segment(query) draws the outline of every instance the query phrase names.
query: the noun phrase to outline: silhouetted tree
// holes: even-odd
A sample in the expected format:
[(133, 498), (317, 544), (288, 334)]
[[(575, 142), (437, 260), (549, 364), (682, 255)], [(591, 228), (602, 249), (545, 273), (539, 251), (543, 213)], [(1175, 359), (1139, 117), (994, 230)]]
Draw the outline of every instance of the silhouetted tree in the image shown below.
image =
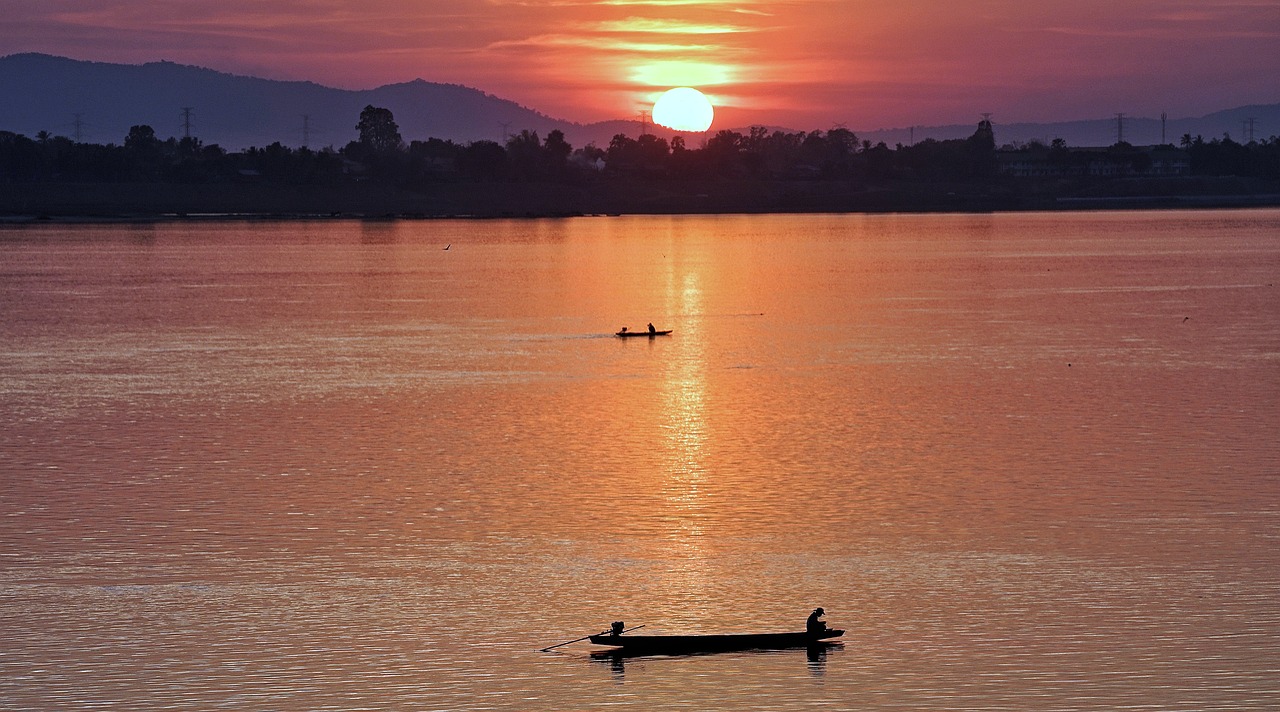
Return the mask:
[(370, 151), (376, 154), (384, 154), (402, 149), (403, 141), (391, 110), (367, 105), (361, 112), (359, 122), (356, 127), (359, 132), (359, 142)]
[(851, 173), (858, 147), (858, 139), (854, 133), (845, 128), (835, 128), (824, 134), (820, 131), (813, 131), (806, 135), (800, 145), (800, 151), (804, 162), (817, 168), (820, 174), (829, 177), (847, 176)]
[(153, 128), (148, 125), (134, 125), (130, 129), (124, 141), (125, 150), (128, 155), (127, 159), (130, 173), (137, 179), (152, 179), (160, 176), (163, 168), (161, 158), (162, 144), (156, 136)]
[(872, 145), (867, 140), (864, 144), (864, 148), (859, 157), (862, 164), (869, 175), (879, 178), (891, 178), (895, 176), (896, 170), (895, 158), (892, 150), (882, 141)]
[(526, 129), (509, 137), (506, 143), (506, 153), (509, 170), (512, 176), (521, 180), (529, 180), (541, 176), (543, 164), (543, 151), (540, 138), (537, 133)]
[(971, 175), (976, 178), (987, 178), (994, 177), (998, 171), (998, 167), (996, 155), (996, 146), (992, 124), (989, 120), (983, 118), (975, 132), (968, 140)]
[(136, 151), (153, 149), (159, 142), (156, 136), (153, 128), (148, 125), (133, 125), (124, 140), (124, 146), (128, 149)]
[(201, 150), (201, 143), (199, 139), (195, 137), (187, 136), (178, 141), (177, 152), (179, 156), (195, 156), (199, 154)]
[(436, 181), (455, 174), (458, 170), (458, 157), (462, 151), (462, 147), (450, 141), (433, 138), (424, 141), (411, 141), (408, 152), (411, 180), (420, 181), (429, 180)]
[(638, 138), (636, 144), (642, 168), (646, 171), (655, 173), (665, 171), (670, 149), (668, 142), (663, 138), (650, 134), (645, 134)]
[(708, 140), (704, 149), (706, 170), (713, 175), (722, 176), (740, 176), (745, 170), (741, 158), (742, 143), (744, 137), (740, 133), (728, 130), (720, 130)]
[(544, 158), (549, 176), (558, 178), (564, 176), (568, 164), (568, 160), (573, 151), (572, 147), (565, 139), (563, 132), (557, 129), (551, 131), (545, 139), (543, 148)]
[(590, 143), (579, 149), (574, 150), (571, 155), (571, 161), (582, 169), (589, 172), (596, 172), (606, 164), (607, 152)]
[(41, 159), (39, 145), (24, 135), (6, 131), (0, 131), (0, 182), (28, 182), (34, 180), (39, 169)]
[(495, 179), (505, 176), (507, 164), (507, 155), (502, 146), (492, 141), (478, 141), (470, 144), (461, 151), (458, 157), (458, 168), (467, 177), (478, 179)]
[(606, 154), (606, 169), (611, 172), (634, 173), (657, 175), (665, 172), (670, 149), (665, 139), (647, 133), (636, 139), (632, 139), (624, 134), (616, 134), (611, 142)]

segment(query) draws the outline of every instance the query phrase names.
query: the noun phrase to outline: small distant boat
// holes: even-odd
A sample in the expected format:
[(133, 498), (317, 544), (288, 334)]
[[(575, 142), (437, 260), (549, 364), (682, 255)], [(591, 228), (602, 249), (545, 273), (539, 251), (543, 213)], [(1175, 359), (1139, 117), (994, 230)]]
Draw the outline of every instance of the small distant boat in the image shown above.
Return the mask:
[(800, 632), (747, 634), (695, 635), (633, 635), (605, 633), (589, 636), (590, 642), (598, 645), (611, 646), (626, 654), (677, 655), (744, 650), (758, 650), (797, 648), (826, 645), (844, 634), (844, 630), (828, 629), (817, 633)]
[(625, 338), (630, 337), (653, 337), (670, 335), (673, 330), (648, 331), (635, 331), (623, 330), (615, 333), (616, 336)]

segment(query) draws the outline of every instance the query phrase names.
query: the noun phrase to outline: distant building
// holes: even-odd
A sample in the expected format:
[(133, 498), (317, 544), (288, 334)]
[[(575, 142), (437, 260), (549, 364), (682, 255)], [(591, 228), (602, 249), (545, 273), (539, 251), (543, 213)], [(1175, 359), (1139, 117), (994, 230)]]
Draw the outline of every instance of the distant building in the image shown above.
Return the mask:
[(1018, 177), (1039, 178), (1072, 177), (1166, 177), (1191, 175), (1190, 155), (1184, 150), (1167, 146), (1134, 147), (1124, 143), (1108, 148), (1069, 148), (1060, 146), (1048, 147), (1040, 143), (1016, 149), (1002, 149), (997, 151), (997, 163), (1002, 174)]

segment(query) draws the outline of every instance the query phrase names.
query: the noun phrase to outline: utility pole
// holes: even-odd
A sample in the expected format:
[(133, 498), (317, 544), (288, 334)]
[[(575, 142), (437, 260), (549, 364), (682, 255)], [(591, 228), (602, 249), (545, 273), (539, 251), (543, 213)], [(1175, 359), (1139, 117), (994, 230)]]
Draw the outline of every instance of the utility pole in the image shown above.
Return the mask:
[(1125, 115), (1122, 111), (1115, 114), (1117, 119), (1117, 143), (1124, 143), (1124, 121)]
[(184, 134), (184, 138), (190, 138), (191, 134), (191, 118), (193, 110), (193, 107), (182, 107), (182, 111)]

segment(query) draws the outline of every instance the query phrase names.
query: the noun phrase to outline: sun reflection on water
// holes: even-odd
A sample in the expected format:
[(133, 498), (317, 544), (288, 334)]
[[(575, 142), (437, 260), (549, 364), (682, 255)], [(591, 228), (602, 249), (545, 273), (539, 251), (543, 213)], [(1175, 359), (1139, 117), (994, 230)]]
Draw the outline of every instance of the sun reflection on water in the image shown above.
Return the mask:
[[(707, 375), (701, 339), (686, 339), (681, 342), (681, 354), (669, 362), (669, 369), (663, 384), (663, 417), (662, 430), (665, 434), (669, 468), (665, 474), (664, 495), (668, 505), (669, 536), (676, 552), (688, 563), (676, 572), (683, 580), (682, 589), (695, 595), (705, 587), (705, 561), (709, 555), (704, 545), (707, 473), (706, 452), (707, 440), (706, 407)], [(696, 271), (681, 276), (671, 293), (671, 313), (700, 314), (703, 310), (700, 276)]]

